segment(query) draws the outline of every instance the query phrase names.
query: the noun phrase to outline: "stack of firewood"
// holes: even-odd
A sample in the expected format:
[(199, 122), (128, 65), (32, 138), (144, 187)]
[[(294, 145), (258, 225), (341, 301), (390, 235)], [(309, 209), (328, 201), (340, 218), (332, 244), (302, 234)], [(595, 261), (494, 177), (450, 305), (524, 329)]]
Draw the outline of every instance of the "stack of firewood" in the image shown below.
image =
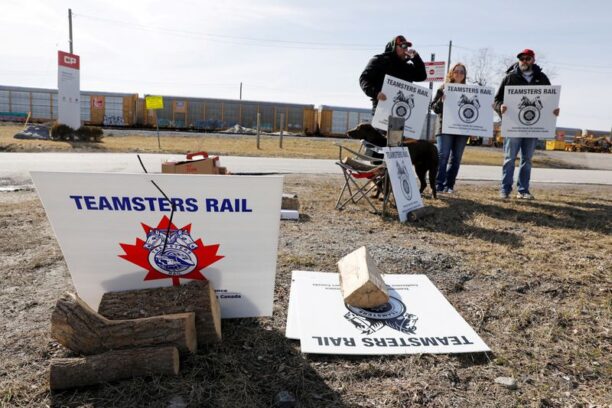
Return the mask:
[(105, 293), (96, 312), (75, 294), (67, 293), (58, 300), (51, 319), (51, 335), (61, 344), (84, 357), (52, 359), (50, 367), (50, 389), (58, 390), (148, 375), (177, 375), (179, 371), (179, 354), (195, 353), (198, 345), (203, 346), (221, 341), (221, 329), (220, 308), (213, 288), (209, 281), (196, 281), (181, 286)]

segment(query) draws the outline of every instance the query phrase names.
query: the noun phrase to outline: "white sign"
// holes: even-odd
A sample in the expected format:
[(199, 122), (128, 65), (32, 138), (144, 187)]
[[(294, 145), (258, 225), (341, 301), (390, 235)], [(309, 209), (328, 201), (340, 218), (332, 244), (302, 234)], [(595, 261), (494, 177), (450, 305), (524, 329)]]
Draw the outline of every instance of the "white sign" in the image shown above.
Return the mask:
[(404, 147), (387, 147), (382, 149), (384, 153), (384, 157), (396, 204), (401, 223), (407, 220), (408, 213), (424, 206), (417, 183), (414, 169), (411, 162), (411, 158), (408, 149)]
[(426, 82), (440, 82), (445, 80), (446, 70), (446, 63), (443, 61), (437, 61), (433, 62), (424, 62), (425, 67), (427, 75)]
[(62, 51), (58, 51), (58, 123), (67, 125), (76, 130), (81, 126), (80, 107), (81, 107), (80, 96), (80, 59), (78, 55), (70, 54)]
[(493, 112), (494, 88), (481, 86), (447, 83), (444, 87), (443, 122), (442, 133), (449, 134), (486, 137), (492, 137), (493, 133)]
[(378, 102), (372, 122), (372, 126), (386, 131), (388, 127), (388, 117), (392, 115), (396, 117), (401, 117), (405, 119), (404, 132), (404, 137), (419, 139), (421, 136), (427, 113), (430, 100), (430, 90), (428, 89), (394, 77), (386, 75), (383, 84), (382, 91), (386, 96), (386, 100)]
[[(266, 316), (272, 315), (283, 177), (264, 177), (204, 175), (136, 174), (99, 174), (31, 172), (32, 178), (66, 260), (76, 291), (95, 310), (104, 292), (177, 285), (194, 280), (209, 279), (218, 294), (223, 318)], [(172, 200), (175, 210), (170, 224), (171, 205), (153, 182)]]
[(555, 139), (556, 122), (557, 118), (552, 112), (559, 107), (560, 92), (561, 86), (505, 86), (504, 103), (507, 107), (507, 111), (502, 115), (502, 125), (501, 132), (503, 137), (517, 137), (551, 139)]
[(293, 271), (287, 325), (286, 338), (300, 338), (302, 353), (379, 355), (388, 354), (458, 353), (491, 351), (490, 349), (425, 275), (384, 275), (391, 301), (379, 308), (365, 309), (348, 306), (343, 301), (337, 273)]

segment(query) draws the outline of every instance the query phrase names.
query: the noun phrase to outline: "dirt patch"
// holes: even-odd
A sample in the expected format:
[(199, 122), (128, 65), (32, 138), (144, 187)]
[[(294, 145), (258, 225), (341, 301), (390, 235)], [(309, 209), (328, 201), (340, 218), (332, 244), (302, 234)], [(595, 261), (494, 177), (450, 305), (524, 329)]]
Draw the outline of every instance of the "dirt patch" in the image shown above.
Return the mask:
[[(498, 406), (581, 407), (604, 406), (612, 400), (610, 336), (612, 187), (535, 186), (536, 202), (500, 201), (494, 183), (459, 184), (458, 194), (424, 202), (436, 208), (434, 216), (404, 226), (392, 218), (384, 219), (368, 212), (365, 206), (355, 206), (339, 212), (333, 209), (341, 178), (297, 175), (285, 178), (285, 190), (300, 194), (302, 220), (281, 224), (273, 318), (224, 320), (222, 344), (183, 360), (179, 378), (152, 377), (51, 394), (48, 390), (47, 370), (50, 358), (71, 354), (49, 337), (49, 319), (55, 301), (63, 291), (73, 289), (65, 263), (36, 194), (32, 191), (0, 193), (0, 260), (3, 272), (0, 288), (0, 405), (9, 407), (67, 406), (71, 407), (160, 406), (270, 407), (279, 391), (293, 392), (302, 407)], [(392, 356), (384, 357), (306, 356), (300, 353), (299, 342), (284, 338), (291, 270), (335, 271), (337, 259), (362, 245), (367, 245), (379, 266), (385, 273), (422, 273), (428, 276), (493, 350), (493, 354)], [(494, 383), (498, 376), (515, 377), (519, 389), (512, 391)]]

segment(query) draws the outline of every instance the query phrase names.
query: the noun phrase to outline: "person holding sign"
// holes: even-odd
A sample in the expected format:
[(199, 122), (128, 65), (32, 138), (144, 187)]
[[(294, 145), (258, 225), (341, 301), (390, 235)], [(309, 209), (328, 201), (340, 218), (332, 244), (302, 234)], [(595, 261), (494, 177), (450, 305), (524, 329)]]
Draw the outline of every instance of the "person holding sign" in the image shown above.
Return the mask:
[(439, 133), (437, 135), (437, 145), (439, 154), (439, 166), (436, 181), (436, 188), (437, 192), (453, 193), (456, 179), (459, 169), (463, 153), (469, 136), (454, 134), (448, 134), (442, 133), (442, 129), (444, 96), (444, 86), (448, 83), (456, 83), (465, 84), (467, 73), (465, 65), (461, 63), (456, 63), (448, 72), (444, 83), (438, 90), (432, 102), (431, 107), (434, 112), (438, 115), (438, 121)]
[[(538, 138), (532, 137), (504, 137), (504, 160), (502, 170), (502, 178), (500, 192), (500, 198), (505, 199), (509, 198), (512, 188), (515, 163), (519, 149), (521, 152), (521, 156), (517, 186), (518, 190), (517, 198), (530, 200), (535, 198), (529, 191), (529, 186), (533, 156)], [(507, 75), (502, 81), (494, 100), (494, 108), (503, 120), (507, 107), (504, 103), (505, 86), (551, 85), (549, 79), (535, 62), (535, 52), (530, 49), (525, 49), (517, 55), (518, 61), (506, 71)], [(560, 108), (554, 108), (553, 115), (558, 116)]]
[(386, 45), (384, 53), (376, 55), (371, 58), (360, 77), (360, 85), (365, 94), (371, 98), (373, 107), (372, 114), (374, 114), (379, 100), (386, 100), (387, 96), (381, 92), (385, 76), (388, 75), (410, 82), (424, 81), (427, 76), (424, 63), (419, 55), (412, 47), (412, 43), (406, 40), (404, 36), (398, 35)]

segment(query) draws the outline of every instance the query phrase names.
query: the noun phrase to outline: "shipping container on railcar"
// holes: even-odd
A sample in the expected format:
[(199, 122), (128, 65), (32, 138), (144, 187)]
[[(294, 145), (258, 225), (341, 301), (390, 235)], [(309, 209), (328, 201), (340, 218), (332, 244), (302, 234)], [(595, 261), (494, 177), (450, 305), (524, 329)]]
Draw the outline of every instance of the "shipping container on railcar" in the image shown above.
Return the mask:
[[(30, 120), (34, 122), (48, 122), (57, 120), (58, 114), (58, 91), (54, 89), (7, 86), (0, 85), (0, 120), (12, 120), (26, 118), (30, 113)], [(83, 124), (91, 125), (120, 126), (130, 126), (135, 124), (137, 94), (117, 93), (89, 91), (81, 91), (81, 120)]]
[(354, 128), (361, 123), (371, 123), (371, 109), (344, 107), (321, 105), (318, 110), (317, 121), (318, 129), (318, 133), (323, 136), (345, 136), (347, 131)]
[[(262, 131), (276, 132), (281, 130), (281, 114), (284, 115), (283, 131), (304, 134), (313, 134), (315, 127), (315, 110), (313, 105), (241, 100), (170, 96), (163, 96), (164, 104), (164, 109), (155, 111), (148, 111), (138, 115), (142, 119), (142, 124), (146, 126), (155, 126), (156, 121), (160, 128), (189, 129), (204, 131), (214, 131), (227, 129), (237, 125), (249, 128), (255, 128), (257, 124), (257, 115), (260, 114), (260, 127)], [(143, 106), (145, 102), (139, 101), (138, 106)]]

